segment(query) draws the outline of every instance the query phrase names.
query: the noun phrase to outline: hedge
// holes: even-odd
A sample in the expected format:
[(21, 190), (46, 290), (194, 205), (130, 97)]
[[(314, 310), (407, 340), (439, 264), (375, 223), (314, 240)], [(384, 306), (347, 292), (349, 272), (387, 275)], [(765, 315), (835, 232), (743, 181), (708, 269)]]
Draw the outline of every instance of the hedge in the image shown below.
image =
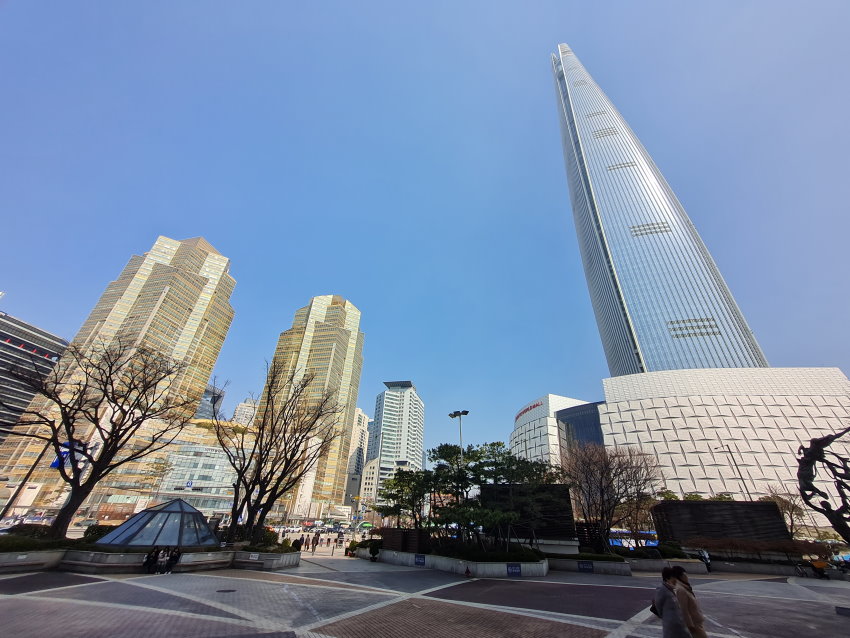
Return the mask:
[(88, 542), (95, 542), (109, 533), (117, 526), (113, 525), (107, 525), (95, 524), (87, 527), (83, 535), (83, 539)]

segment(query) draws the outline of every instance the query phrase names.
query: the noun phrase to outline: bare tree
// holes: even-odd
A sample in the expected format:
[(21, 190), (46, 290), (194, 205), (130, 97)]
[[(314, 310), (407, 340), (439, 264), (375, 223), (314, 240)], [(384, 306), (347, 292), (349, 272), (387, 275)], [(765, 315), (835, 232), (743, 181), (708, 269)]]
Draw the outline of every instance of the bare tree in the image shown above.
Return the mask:
[(51, 527), (50, 536), (63, 538), (73, 516), (98, 483), (122, 465), (142, 458), (170, 444), (191, 417), (195, 400), (172, 391), (173, 380), (184, 368), (184, 364), (173, 360), (152, 349), (115, 341), (109, 344), (96, 344), (85, 349), (72, 345), (66, 350), (58, 364), (46, 373), (34, 367), (12, 367), (10, 374), (33, 391), (36, 396), (15, 427), (5, 432), (11, 435), (41, 440), (62, 462), (58, 463), (57, 472), (70, 490)]
[(775, 485), (770, 485), (767, 489), (768, 494), (758, 499), (760, 501), (771, 501), (776, 503), (785, 521), (792, 538), (795, 538), (804, 519), (805, 511), (803, 500), (799, 493), (786, 491)]
[(610, 530), (628, 516), (631, 508), (622, 506), (627, 503), (641, 503), (647, 494), (653, 494), (659, 480), (660, 472), (655, 457), (633, 447), (626, 447), (610, 449), (598, 444), (577, 444), (570, 447), (563, 456), (561, 465), (569, 483), (572, 496), (579, 513), (595, 532), (596, 545), (594, 550), (601, 553), (610, 551)]
[(287, 374), (281, 365), (274, 363), (267, 367), (266, 383), (259, 409), (251, 425), (247, 426), (229, 423), (218, 418), (214, 420), (215, 430), (219, 443), (236, 475), (228, 541), (234, 540), (236, 522), (242, 517), (248, 538), (255, 542), (260, 538), (266, 517), (277, 501), (297, 484), (308, 471), (327, 453), (332, 442), (339, 434), (337, 426), (339, 411), (334, 392), (318, 390), (312, 375), (296, 376), (295, 372)]
[(629, 530), (636, 547), (643, 546), (650, 537), (648, 532), (654, 528), (650, 509), (659, 501), (649, 493), (643, 493), (624, 501), (616, 510), (615, 517), (618, 523), (626, 526)]

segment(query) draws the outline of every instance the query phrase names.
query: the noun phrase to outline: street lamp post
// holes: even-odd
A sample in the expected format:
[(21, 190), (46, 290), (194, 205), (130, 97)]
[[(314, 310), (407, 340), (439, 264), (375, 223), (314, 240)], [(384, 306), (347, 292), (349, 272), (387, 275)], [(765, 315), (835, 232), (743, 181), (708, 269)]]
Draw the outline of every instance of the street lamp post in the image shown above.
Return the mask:
[(463, 463), (463, 451), (462, 428), (462, 417), (469, 414), (469, 410), (463, 410), (461, 411), (455, 411), (447, 415), (451, 418), (458, 418), (459, 424), (460, 448), (460, 458), (461, 466)]
[(745, 492), (749, 500), (753, 502), (753, 499), (739, 466), (735, 455), (728, 444), (724, 444), (718, 447), (712, 449), (717, 450), (724, 449), (725, 452), (729, 454)]

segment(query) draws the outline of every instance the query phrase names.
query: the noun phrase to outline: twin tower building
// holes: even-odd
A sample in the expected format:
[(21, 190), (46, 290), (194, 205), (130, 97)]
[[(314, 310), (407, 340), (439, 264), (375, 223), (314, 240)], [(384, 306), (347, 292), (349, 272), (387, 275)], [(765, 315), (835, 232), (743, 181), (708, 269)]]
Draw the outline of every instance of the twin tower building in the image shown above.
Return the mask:
[(636, 446), (658, 457), (666, 487), (680, 494), (696, 491), (704, 496), (725, 492), (739, 498), (756, 498), (772, 487), (782, 492), (795, 492), (796, 451), (801, 442), (839, 430), (850, 422), (850, 383), (838, 368), (771, 368), (706, 247), (678, 199), (620, 113), (594, 81), (569, 46), (561, 44), (552, 59), (566, 168), (578, 242), (590, 295), (611, 377), (603, 381), (605, 401), (592, 403), (550, 394), (525, 405), (516, 416), (510, 445), (516, 454), (557, 462), (573, 442), (591, 442), (613, 447)]
[[(236, 283), (229, 273), (230, 262), (202, 237), (179, 241), (160, 236), (148, 253), (132, 257), (118, 278), (110, 283), (72, 343), (83, 350), (115, 342), (153, 349), (186, 364), (171, 384), (180, 394), (200, 402), (235, 313), (229, 300)], [(273, 360), (287, 376), (313, 375), (311, 392), (317, 396), (332, 391), (341, 410), (338, 416), (339, 434), (326, 454), (300, 484), (298, 491), (278, 515), (303, 518), (334, 514), (341, 518), (357, 503), (362, 473), (368, 461), (368, 417), (356, 407), (363, 359), (364, 334), (360, 330), (360, 311), (350, 302), (336, 295), (315, 296), (308, 305), (297, 311), (291, 328), (280, 334)], [(89, 512), (112, 512), (115, 519), (142, 507), (148, 498), (181, 496), (207, 513), (228, 512), (232, 477), (209, 429), (189, 426), (160, 457), (122, 467), (89, 498)], [(377, 399), (385, 414), (377, 414), (376, 425), (385, 435), (373, 444), (372, 454), (382, 458), (384, 465), (395, 467), (398, 458), (412, 460), (408, 467), (421, 469), (424, 409), (411, 382), (392, 383)], [(21, 514), (31, 507), (46, 509), (61, 506), (68, 494), (49, 458), (36, 467), (14, 507)], [(43, 442), (11, 435), (0, 443), (0, 469), (9, 485), (18, 486), (39, 456)], [(414, 414), (398, 412), (394, 406), (397, 392), (418, 402)], [(12, 353), (24, 347), (12, 337), (3, 341)], [(18, 415), (8, 414), (3, 418), (5, 427), (15, 427)], [(164, 475), (151, 478), (150, 471), (161, 461)], [(25, 408), (30, 397), (18, 397), (18, 414)], [(54, 356), (45, 360), (51, 365), (60, 357)], [(114, 504), (126, 501), (124, 510)]]

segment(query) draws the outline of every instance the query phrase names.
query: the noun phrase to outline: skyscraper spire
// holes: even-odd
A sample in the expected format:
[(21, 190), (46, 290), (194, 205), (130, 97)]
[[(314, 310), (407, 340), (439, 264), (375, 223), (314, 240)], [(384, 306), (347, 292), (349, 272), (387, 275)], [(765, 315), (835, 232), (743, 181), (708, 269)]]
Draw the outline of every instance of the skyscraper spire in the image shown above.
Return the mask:
[(610, 372), (614, 376), (670, 369), (767, 367), (768, 363), (709, 253), (688, 216), (654, 163), (626, 122), (565, 43), (552, 58), (566, 166), (576, 229), (588, 286)]

